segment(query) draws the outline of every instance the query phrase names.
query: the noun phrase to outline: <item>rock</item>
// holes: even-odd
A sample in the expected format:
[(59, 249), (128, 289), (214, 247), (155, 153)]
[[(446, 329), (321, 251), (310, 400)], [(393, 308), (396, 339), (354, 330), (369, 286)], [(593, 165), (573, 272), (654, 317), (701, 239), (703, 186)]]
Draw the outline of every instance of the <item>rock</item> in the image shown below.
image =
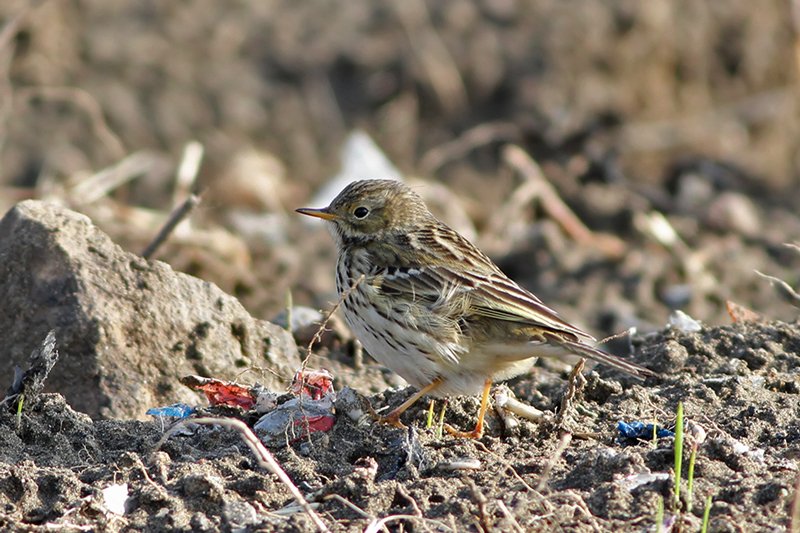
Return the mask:
[(51, 204), (30, 200), (15, 205), (0, 222), (0, 330), (4, 333), (0, 349), (0, 391), (10, 386), (13, 365), (22, 365), (50, 330), (55, 329), (61, 358), (50, 375), (45, 390), (61, 392), (74, 408), (96, 418), (145, 418), (146, 408), (178, 402), (201, 403), (205, 401), (179, 383), (178, 378), (192, 373), (230, 380), (247, 367), (267, 368), (258, 379), (272, 390), (284, 389), (300, 364), (293, 337), (278, 326), (252, 318), (237, 300), (214, 285), (173, 270), (166, 263), (145, 260), (118, 247), (85, 216)]
[(733, 192), (722, 192), (708, 207), (707, 218), (710, 225), (718, 230), (738, 233), (750, 237), (754, 237), (760, 234), (762, 229), (761, 217), (758, 209), (751, 199), (744, 194)]

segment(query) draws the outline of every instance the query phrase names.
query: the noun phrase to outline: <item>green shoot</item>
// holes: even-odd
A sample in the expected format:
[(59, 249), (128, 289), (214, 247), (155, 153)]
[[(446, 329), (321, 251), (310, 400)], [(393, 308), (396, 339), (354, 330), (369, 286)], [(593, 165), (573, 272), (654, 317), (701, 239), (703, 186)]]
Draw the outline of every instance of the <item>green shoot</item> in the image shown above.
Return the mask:
[(433, 421), (434, 412), (435, 400), (431, 400), (430, 403), (427, 416), (426, 429), (430, 429), (432, 427)]
[(657, 508), (656, 521), (656, 533), (662, 533), (663, 522), (664, 512), (664, 502), (663, 497), (659, 496)]
[(653, 447), (657, 449), (657, 436), (658, 432), (657, 423), (657, 414), (654, 410), (653, 419)]
[(703, 516), (702, 526), (701, 529), (701, 533), (706, 533), (708, 525), (711, 507), (712, 505), (712, 496), (709, 494), (707, 498)]
[(675, 432), (675, 441), (674, 446), (675, 464), (674, 468), (675, 472), (675, 483), (674, 490), (675, 500), (674, 504), (676, 509), (680, 507), (680, 486), (682, 467), (683, 439), (683, 406), (682, 402), (679, 402), (677, 410), (677, 416)]
[(24, 394), (20, 394), (17, 407), (16, 420), (16, 427), (18, 431), (21, 427), (21, 415), (23, 407), (25, 396)]
[(697, 450), (698, 447), (696, 442), (693, 443), (688, 470), (687, 497), (687, 512), (691, 512), (693, 501), (693, 485), (694, 469)]
[(436, 438), (440, 440), (442, 439), (444, 423), (444, 417), (446, 409), (447, 404), (448, 403), (444, 402), (439, 418), (436, 431)]

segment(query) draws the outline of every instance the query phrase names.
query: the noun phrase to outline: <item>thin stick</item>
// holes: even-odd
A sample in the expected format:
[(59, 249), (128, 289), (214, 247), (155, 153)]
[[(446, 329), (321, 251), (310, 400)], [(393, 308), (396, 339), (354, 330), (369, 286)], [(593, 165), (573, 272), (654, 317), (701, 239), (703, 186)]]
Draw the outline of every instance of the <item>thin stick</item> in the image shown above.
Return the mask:
[(508, 508), (502, 500), (496, 499), (496, 504), (499, 509), (506, 519), (510, 522), (517, 533), (524, 533), (524, 531)]
[(477, 503), (479, 511), (479, 523), (483, 531), (487, 533), (494, 531), (492, 525), (489, 520), (490, 515), (487, 509), (488, 500), (485, 495), (482, 494), (473, 480), (469, 478), (465, 477), (464, 480), (471, 492), (474, 500)]
[(155, 252), (166, 240), (173, 231), (191, 212), (201, 201), (201, 195), (191, 194), (183, 203), (181, 206), (174, 210), (165, 224), (156, 236), (141, 254), (143, 258), (149, 260)]
[(157, 451), (164, 442), (178, 429), (186, 424), (218, 425), (239, 431), (243, 440), (253, 453), (260, 466), (274, 474), (287, 488), (293, 497), (309, 516), (320, 531), (327, 533), (331, 533), (320, 517), (309, 504), (302, 494), (279, 464), (247, 425), (240, 420), (205, 417), (206, 418), (185, 419), (174, 425), (158, 442), (152, 452)]
[(540, 479), (535, 490), (542, 492), (545, 488), (551, 472), (555, 464), (560, 458), (570, 443), (572, 439), (571, 433), (564, 433), (561, 438), (559, 444), (551, 457), (548, 461), (543, 471)]
[(779, 278), (767, 275), (755, 270), (756, 274), (768, 280), (772, 283), (777, 285), (778, 290), (781, 295), (791, 303), (796, 306), (800, 306), (800, 295), (787, 283)]
[(6, 139), (6, 125), (13, 106), (13, 89), (9, 75), (10, 69), (14, 55), (14, 46), (12, 41), (27, 15), (42, 4), (44, 0), (36, 0), (27, 2), (15, 15), (10, 15), (0, 29), (0, 151), (4, 147)]
[(176, 181), (173, 193), (173, 207), (176, 207), (192, 194), (204, 153), (204, 148), (202, 144), (196, 141), (190, 141), (185, 145), (180, 164), (176, 176)]
[(351, 292), (355, 290), (360, 283), (365, 279), (365, 275), (363, 273), (341, 296), (338, 301), (327, 314), (309, 343), (307, 349), (307, 353), (302, 364), (301, 369), (304, 373), (311, 355), (314, 344), (321, 341), (321, 337), (326, 327), (332, 316)]
[(562, 228), (569, 236), (579, 243), (591, 245), (612, 257), (620, 256), (625, 248), (624, 242), (610, 235), (593, 233), (572, 211), (560, 197), (557, 191), (545, 176), (538, 164), (519, 146), (509, 144), (504, 147), (502, 154), (504, 160), (524, 176), (526, 180), (536, 185), (539, 198), (543, 208)]
[(36, 98), (41, 98), (45, 100), (69, 102), (86, 113), (91, 123), (93, 132), (106, 148), (111, 159), (122, 159), (127, 152), (121, 140), (111, 129), (106, 122), (102, 107), (92, 94), (83, 89), (75, 87), (56, 86), (54, 87), (27, 87), (17, 90), (15, 96), (17, 100), (30, 100)]
[(455, 62), (442, 39), (435, 30), (427, 5), (423, 0), (395, 0), (393, 5), (401, 24), (407, 35), (410, 47), (420, 65), (446, 114), (451, 115), (463, 109), (468, 101), (467, 92), (462, 78)]
[(521, 135), (521, 130), (517, 124), (505, 122), (499, 122), (479, 125), (467, 131), (455, 139), (432, 149), (423, 156), (420, 163), (420, 174), (430, 176), (448, 162), (463, 157), (471, 151), (477, 148), (494, 142), (505, 141), (517, 141)]
[[(792, 504), (791, 522), (790, 531), (792, 533), (800, 533), (800, 473), (799, 471), (795, 487), (795, 492)], [(707, 509), (710, 509), (710, 503), (707, 504)], [(709, 494), (709, 502), (711, 498)], [(707, 510), (706, 514), (708, 514)]]
[(580, 390), (586, 382), (586, 380), (581, 373), (583, 369), (586, 359), (582, 357), (575, 365), (569, 375), (568, 388), (562, 399), (560, 411), (557, 415), (555, 420), (558, 425), (562, 424), (571, 404), (571, 401)]
[(152, 152), (140, 151), (126, 157), (117, 163), (98, 172), (80, 182), (71, 189), (70, 196), (72, 200), (82, 205), (89, 204), (95, 201), (134, 178), (147, 172), (155, 165), (156, 157)]
[[(374, 520), (364, 531), (364, 533), (375, 533), (383, 528), (387, 523), (398, 520), (407, 520), (412, 522), (417, 521), (423, 524), (428, 523), (434, 524), (438, 527), (445, 527), (454, 532), (457, 532), (456, 526), (452, 525), (450, 527), (446, 526), (443, 522), (439, 522), (431, 519), (419, 517), (411, 515), (392, 515), (383, 518)], [(450, 514), (450, 518), (454, 517)]]
[(374, 520), (375, 518), (374, 516), (364, 511), (360, 508), (340, 495), (333, 493), (334, 494), (329, 494), (323, 497), (324, 501), (334, 500), (338, 501), (346, 506), (358, 514), (367, 519)]

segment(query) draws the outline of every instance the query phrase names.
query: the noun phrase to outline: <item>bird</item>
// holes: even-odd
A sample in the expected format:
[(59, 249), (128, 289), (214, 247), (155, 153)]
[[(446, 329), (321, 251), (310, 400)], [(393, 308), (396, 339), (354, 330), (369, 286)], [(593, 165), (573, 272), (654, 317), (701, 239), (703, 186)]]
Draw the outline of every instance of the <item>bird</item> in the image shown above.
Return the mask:
[(493, 261), (468, 240), (433, 216), (418, 193), (398, 180), (370, 179), (352, 182), (325, 208), (298, 208), (296, 212), (325, 220), (339, 250), (335, 278), (345, 321), (369, 354), (419, 391), (379, 421), (404, 428), (399, 416), (425, 394), (442, 397), (482, 394), (476, 428), (468, 433), (450, 429), (457, 436), (480, 438), (492, 384), (528, 372), (535, 357), (562, 359), (576, 355), (602, 363), (643, 379), (655, 372), (597, 349), (592, 336), (560, 318), (536, 296), (505, 275)]

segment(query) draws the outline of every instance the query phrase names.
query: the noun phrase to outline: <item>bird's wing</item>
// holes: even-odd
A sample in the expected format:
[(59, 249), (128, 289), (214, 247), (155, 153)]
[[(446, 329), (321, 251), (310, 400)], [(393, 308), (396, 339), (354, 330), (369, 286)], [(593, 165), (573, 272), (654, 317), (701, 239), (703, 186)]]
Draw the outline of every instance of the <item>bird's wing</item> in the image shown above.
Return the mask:
[[(409, 254), (404, 256), (406, 267), (400, 268), (386, 265), (375, 279), (383, 293), (399, 298), (408, 298), (417, 303), (424, 301), (443, 312), (455, 315), (467, 315), (517, 323), (542, 328), (549, 332), (560, 336), (565, 335), (568, 340), (593, 339), (590, 335), (560, 319), (557, 314), (534, 295), (506, 276), (495, 263), (462, 236), (444, 224), (439, 224), (416, 231), (410, 238)], [(448, 304), (457, 306), (451, 309), (442, 306)]]
[(589, 335), (560, 319), (554, 311), (545, 305), (535, 296), (499, 272), (475, 272), (441, 266), (426, 266), (414, 268), (386, 268), (372, 281), (381, 292), (390, 297), (424, 304), (432, 308), (439, 308), (445, 313), (457, 315), (463, 314), (517, 323), (542, 328), (549, 332), (590, 340)]
[[(604, 363), (640, 378), (655, 375), (653, 371), (596, 349), (588, 341), (593, 340), (590, 335), (560, 319), (554, 311), (546, 306), (534, 295), (503, 275), (455, 271), (451, 268), (437, 267), (421, 267), (404, 269), (387, 269), (374, 279), (374, 284), (379, 281), (379, 289), (385, 294), (393, 298), (427, 306), (434, 313), (448, 315), (454, 322), (460, 317), (481, 317), (521, 324), (540, 331), (532, 333), (531, 341), (537, 345), (536, 350), (540, 355), (546, 355), (543, 343), (555, 349), (553, 356), (566, 353), (572, 353)], [(531, 356), (530, 352), (517, 351), (515, 357), (526, 358)]]

